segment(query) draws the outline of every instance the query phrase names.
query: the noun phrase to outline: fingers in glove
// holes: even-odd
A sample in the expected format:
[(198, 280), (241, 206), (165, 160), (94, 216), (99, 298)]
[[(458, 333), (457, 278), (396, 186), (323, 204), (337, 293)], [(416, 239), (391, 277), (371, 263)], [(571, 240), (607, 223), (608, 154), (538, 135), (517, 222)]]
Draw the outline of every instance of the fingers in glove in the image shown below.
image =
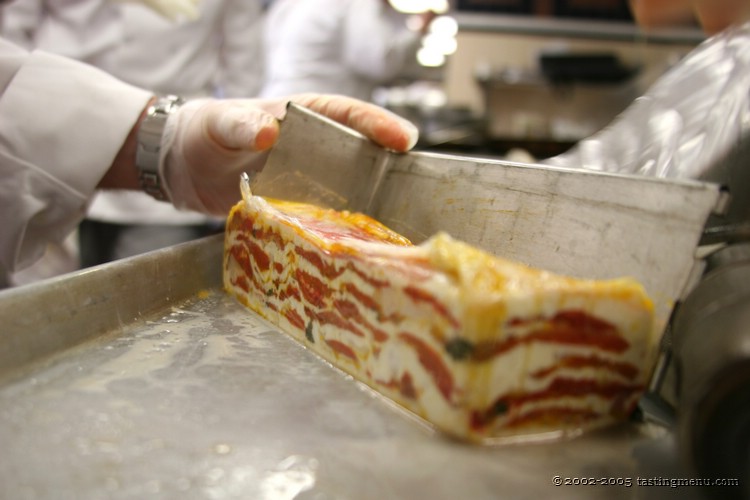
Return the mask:
[(330, 118), (340, 123), (358, 131), (375, 142), (386, 148), (401, 152), (409, 151), (416, 144), (418, 137), (418, 129), (412, 123), (381, 107), (352, 98), (336, 95), (303, 94), (291, 97), (292, 101)]
[(164, 159), (163, 178), (174, 205), (179, 208), (186, 208), (214, 214), (224, 214), (239, 198), (239, 174), (243, 171), (261, 170), (267, 156), (266, 150), (274, 144), (279, 134), (278, 123), (274, 116), (251, 101), (237, 100), (220, 101), (208, 99), (188, 102), (167, 120), (164, 137), (174, 136), (171, 142), (163, 139)]
[(279, 124), (275, 117), (254, 104), (252, 100), (245, 101), (239, 100), (227, 100), (208, 107), (203, 122), (207, 136), (218, 145), (229, 150), (260, 151), (265, 151), (275, 144), (279, 133)]

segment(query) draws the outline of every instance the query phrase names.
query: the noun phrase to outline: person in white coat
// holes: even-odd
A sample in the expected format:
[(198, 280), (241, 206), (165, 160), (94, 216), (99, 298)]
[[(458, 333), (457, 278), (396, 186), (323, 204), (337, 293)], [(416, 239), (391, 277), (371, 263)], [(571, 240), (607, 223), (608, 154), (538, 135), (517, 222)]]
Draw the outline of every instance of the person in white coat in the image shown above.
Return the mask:
[[(38, 48), (89, 63), (128, 83), (163, 94), (178, 94), (185, 97), (252, 97), (258, 94), (262, 80), (262, 55), (260, 49), (260, 27), (264, 5), (258, 0), (181, 0), (190, 10), (175, 10), (173, 5), (157, 6), (134, 1), (127, 2), (108, 0), (25, 0), (11, 3), (3, 11), (3, 33), (5, 37), (29, 49)], [(144, 194), (132, 191), (102, 191), (97, 194), (79, 230), (81, 266), (87, 267), (200, 237), (221, 227), (221, 221), (196, 212), (179, 211)], [(32, 272), (15, 277), (19, 282), (28, 281)], [(75, 252), (69, 252), (75, 264), (78, 268), (79, 257)], [(70, 263), (61, 269), (70, 269)]]
[[(5, 220), (0, 236), (0, 285), (7, 284), (8, 274), (37, 260), (49, 242), (62, 240), (81, 221), (96, 189), (145, 189), (179, 207), (223, 217), (239, 198), (239, 173), (261, 169), (270, 149), (278, 137), (278, 123), (290, 99), (354, 128), (384, 146), (397, 151), (405, 151), (416, 143), (417, 130), (413, 125), (377, 106), (344, 97), (310, 94), (278, 99), (204, 99), (190, 101), (183, 105), (173, 101), (155, 100), (154, 93), (125, 83), (89, 65), (38, 50), (30, 52), (0, 38), (0, 212)], [(144, 155), (144, 144), (156, 145), (154, 152)]]
[(408, 29), (406, 25), (407, 16), (394, 10), (387, 0), (275, 0), (270, 6), (266, 19), (263, 40), (266, 74), (261, 96), (271, 97), (306, 91), (336, 93), (371, 101), (374, 89), (393, 80), (416, 62), (416, 53), (420, 46), (422, 37), (435, 15), (429, 11), (422, 15), (422, 27), (416, 30)]
[(193, 0), (195, 10), (194, 17), (178, 16), (171, 18), (157, 12), (142, 0), (123, 1), (107, 0), (24, 0), (8, 3), (2, 10), (2, 37), (28, 49), (40, 49), (78, 60), (97, 67), (128, 83), (160, 93), (172, 93), (187, 97), (238, 97), (257, 96), (263, 80), (260, 34), (264, 8), (262, 0)]

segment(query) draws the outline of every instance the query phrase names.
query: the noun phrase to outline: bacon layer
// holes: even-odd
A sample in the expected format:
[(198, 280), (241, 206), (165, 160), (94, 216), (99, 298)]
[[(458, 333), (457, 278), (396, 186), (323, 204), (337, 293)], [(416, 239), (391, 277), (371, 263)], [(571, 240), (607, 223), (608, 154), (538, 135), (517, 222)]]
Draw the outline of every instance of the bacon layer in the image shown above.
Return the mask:
[(639, 285), (631, 280), (589, 281), (558, 276), (497, 258), (440, 233), (419, 247), (366, 216), (250, 196), (234, 208), (227, 222), (224, 267), (225, 288), (243, 302), (330, 362), (450, 434), (473, 441), (555, 430), (570, 431), (602, 425), (625, 417), (633, 409), (646, 384), (654, 352), (652, 305)]

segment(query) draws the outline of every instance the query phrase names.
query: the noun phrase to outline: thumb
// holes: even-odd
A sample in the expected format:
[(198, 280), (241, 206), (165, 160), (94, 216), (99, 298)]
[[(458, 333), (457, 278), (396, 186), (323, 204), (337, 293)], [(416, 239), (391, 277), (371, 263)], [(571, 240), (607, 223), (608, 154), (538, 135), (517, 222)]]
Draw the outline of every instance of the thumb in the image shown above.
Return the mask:
[(202, 120), (204, 132), (219, 147), (227, 150), (264, 151), (272, 147), (278, 139), (279, 131), (279, 124), (274, 116), (255, 105), (233, 101), (217, 102), (205, 108), (206, 112)]

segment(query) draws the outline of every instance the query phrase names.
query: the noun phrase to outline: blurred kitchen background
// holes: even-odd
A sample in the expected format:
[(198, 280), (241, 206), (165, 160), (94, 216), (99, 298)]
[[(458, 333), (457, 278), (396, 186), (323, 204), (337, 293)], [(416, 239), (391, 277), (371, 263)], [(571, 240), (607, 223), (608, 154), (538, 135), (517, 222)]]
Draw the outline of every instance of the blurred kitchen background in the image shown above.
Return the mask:
[(527, 159), (516, 152), (528, 153), (531, 159), (540, 159), (564, 152), (579, 140), (602, 128), (650, 86), (661, 74), (703, 40), (704, 36), (697, 25), (648, 32), (635, 25), (626, 0), (452, 0), (392, 0), (391, 4), (398, 9), (415, 12), (427, 8), (443, 13), (430, 27), (430, 33), (425, 37), (412, 78), (376, 91), (375, 101), (409, 118), (420, 126), (421, 138), (417, 148), (468, 155)]
[[(605, 126), (668, 69), (705, 38), (693, 21), (665, 30), (647, 30), (635, 25), (627, 0), (317, 0), (72, 0), (57, 3), (44, 0), (20, 0), (3, 5), (2, 35), (30, 49), (39, 48), (91, 63), (123, 80), (159, 93), (174, 93), (189, 97), (274, 97), (307, 91), (345, 94), (372, 100), (411, 120), (421, 129), (417, 150), (530, 162), (555, 156)], [(215, 229), (215, 221), (196, 220), (141, 193), (99, 193), (80, 229), (61, 245), (51, 245), (44, 260), (14, 276), (14, 283), (20, 284), (182, 242)], [(195, 16), (164, 15), (177, 5), (194, 6)], [(408, 53), (407, 57), (392, 58), (393, 52)], [(378, 42), (371, 33), (385, 33)], [(347, 29), (350, 39), (339, 38)]]

